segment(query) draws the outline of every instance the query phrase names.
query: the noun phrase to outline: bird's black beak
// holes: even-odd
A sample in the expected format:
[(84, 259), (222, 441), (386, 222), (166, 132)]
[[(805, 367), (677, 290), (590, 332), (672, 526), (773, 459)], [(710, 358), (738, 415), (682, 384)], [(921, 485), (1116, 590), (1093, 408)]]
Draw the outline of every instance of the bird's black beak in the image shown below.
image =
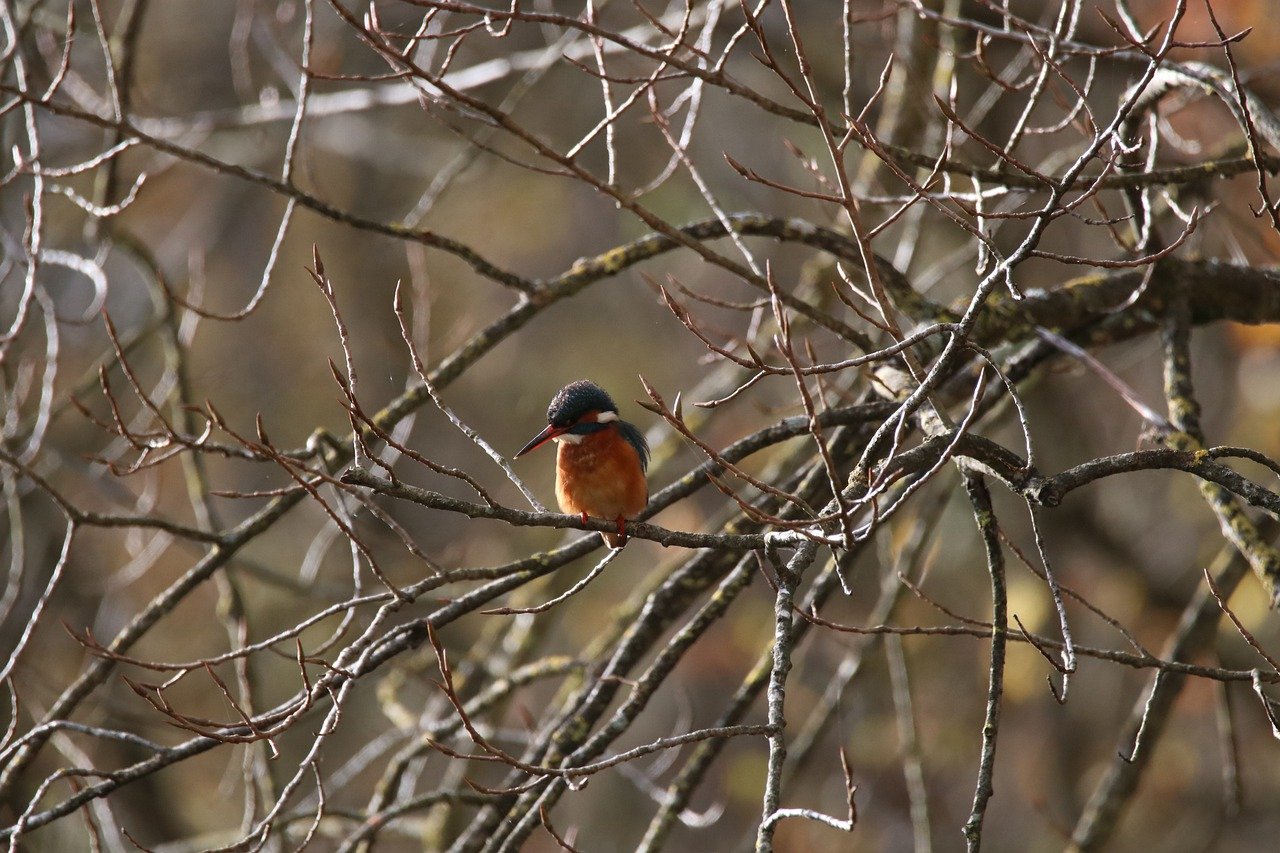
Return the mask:
[(568, 431), (566, 428), (556, 426), (552, 424), (548, 424), (548, 426), (532, 439), (519, 451), (515, 455), (515, 459), (534, 450), (547, 442)]

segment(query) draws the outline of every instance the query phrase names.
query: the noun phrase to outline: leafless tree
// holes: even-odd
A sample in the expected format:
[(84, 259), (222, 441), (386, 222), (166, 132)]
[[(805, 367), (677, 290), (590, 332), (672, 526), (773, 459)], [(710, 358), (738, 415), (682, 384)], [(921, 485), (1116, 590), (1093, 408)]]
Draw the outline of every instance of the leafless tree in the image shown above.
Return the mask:
[[(1277, 709), (1280, 349), (1280, 238), (1277, 22), (1262, 5), (1206, 0), (732, 0), (237, 0), (1, 0), (0, 461), (4, 519), (0, 678), (8, 701), (0, 773), (8, 849), (761, 850), (1101, 847), (1256, 848), (1280, 833)], [(654, 447), (650, 502), (620, 551), (602, 546), (613, 521), (553, 513), (549, 458), (509, 459), (559, 386), (586, 376), (609, 388)]]

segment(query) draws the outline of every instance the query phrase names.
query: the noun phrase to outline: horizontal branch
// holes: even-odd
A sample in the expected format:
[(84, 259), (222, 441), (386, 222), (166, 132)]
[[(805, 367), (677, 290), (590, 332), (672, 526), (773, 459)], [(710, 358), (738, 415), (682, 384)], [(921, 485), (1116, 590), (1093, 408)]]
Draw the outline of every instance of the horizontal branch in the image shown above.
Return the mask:
[[(1014, 452), (993, 441), (977, 435), (947, 431), (895, 456), (879, 476), (887, 482), (930, 469), (946, 453), (996, 478), (1009, 489), (1033, 504), (1051, 507), (1059, 505), (1067, 493), (1106, 477), (1146, 470), (1179, 470), (1222, 486), (1254, 506), (1280, 516), (1280, 496), (1215, 460), (1213, 450), (1197, 452), (1161, 448), (1137, 451), (1091, 460), (1054, 475), (1043, 475)], [(341, 475), (342, 482), (430, 508), (471, 517), (503, 521), (514, 526), (571, 529), (608, 533), (617, 530), (613, 521), (547, 512), (541, 513), (475, 503), (388, 479), (361, 468), (350, 468)], [(754, 550), (770, 546), (796, 545), (804, 536), (795, 532), (768, 532), (752, 534), (717, 533), (713, 534), (678, 531), (643, 522), (626, 522), (627, 535), (668, 546), (728, 550)], [(716, 464), (709, 461), (678, 482), (684, 485), (682, 492), (695, 488)], [(799, 423), (789, 423), (774, 432), (761, 432), (776, 440), (800, 434)], [(662, 505), (668, 505), (675, 495), (667, 495)]]
[[(1251, 683), (1258, 674), (1265, 683), (1280, 684), (1280, 673), (1211, 666), (1164, 658), (1148, 653), (1139, 653), (1077, 644), (1072, 647), (1079, 656), (1122, 665), (1136, 670), (1153, 669), (1167, 674), (1201, 678), (1222, 682)], [(819, 626), (847, 634), (870, 636), (968, 637), (976, 639), (991, 639), (992, 631), (990, 622), (973, 620), (973, 624), (929, 626), (906, 626), (882, 624), (862, 626), (839, 624), (806, 613), (805, 618)], [(1048, 636), (1025, 632), (1016, 625), (1008, 626), (1007, 639), (1011, 642), (1029, 645), (1041, 651), (1062, 651), (1065, 647), (1063, 641)]]
[[(614, 521), (548, 512), (542, 513), (478, 504), (384, 478), (360, 468), (350, 468), (339, 478), (346, 484), (364, 487), (386, 496), (409, 501), (433, 509), (456, 513), (469, 517), (499, 520), (514, 526), (581, 530), (605, 533), (617, 532)], [(648, 523), (630, 521), (624, 526), (627, 537), (653, 541), (666, 546), (723, 550), (755, 550), (770, 545), (786, 545), (779, 537), (789, 541), (799, 537), (789, 533), (734, 534), (730, 533), (706, 534), (672, 530)]]
[(1143, 470), (1173, 469), (1186, 472), (1223, 487), (1253, 505), (1280, 517), (1280, 495), (1252, 481), (1225, 465), (1214, 461), (1214, 450), (1186, 451), (1167, 448), (1157, 448), (1137, 451), (1091, 460), (1047, 479), (1047, 485), (1063, 494), (1108, 476)]
[(1058, 506), (1066, 494), (1104, 478), (1139, 471), (1176, 470), (1192, 474), (1200, 479), (1220, 485), (1253, 505), (1280, 517), (1280, 495), (1256, 483), (1225, 465), (1214, 461), (1216, 449), (1195, 452), (1163, 448), (1142, 450), (1093, 459), (1053, 475), (1042, 474), (1012, 451), (984, 437), (968, 434), (957, 437), (953, 431), (932, 437), (920, 445), (893, 458), (888, 473), (890, 479), (927, 469), (950, 447), (956, 457), (992, 476), (1012, 491), (1032, 503), (1048, 507)]
[[(1095, 346), (1132, 338), (1153, 330), (1168, 313), (1173, 298), (1186, 295), (1193, 325), (1223, 321), (1253, 324), (1280, 323), (1280, 274), (1278, 270), (1232, 264), (1214, 260), (1190, 261), (1165, 257), (1151, 269), (1100, 273), (1071, 279), (1055, 290), (1029, 293), (1025, 298), (992, 300), (974, 328), (974, 341), (987, 348), (1034, 337), (1038, 326), (1058, 331), (1084, 345)], [(941, 320), (950, 317), (944, 311)]]

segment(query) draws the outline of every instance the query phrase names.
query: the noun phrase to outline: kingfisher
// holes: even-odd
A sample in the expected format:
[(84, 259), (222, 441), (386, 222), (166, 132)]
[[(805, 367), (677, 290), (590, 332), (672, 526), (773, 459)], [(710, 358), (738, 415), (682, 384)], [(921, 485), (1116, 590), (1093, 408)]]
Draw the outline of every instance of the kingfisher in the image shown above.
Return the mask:
[(637, 516), (649, 502), (646, 472), (650, 450), (637, 426), (620, 419), (617, 407), (608, 393), (589, 380), (578, 380), (564, 387), (552, 399), (547, 412), (548, 425), (516, 454), (517, 458), (553, 440), (558, 442), (556, 492), (559, 508), (567, 514), (580, 515), (585, 524), (589, 516), (616, 522), (616, 533), (601, 533), (610, 547), (617, 549), (626, 544), (624, 522)]

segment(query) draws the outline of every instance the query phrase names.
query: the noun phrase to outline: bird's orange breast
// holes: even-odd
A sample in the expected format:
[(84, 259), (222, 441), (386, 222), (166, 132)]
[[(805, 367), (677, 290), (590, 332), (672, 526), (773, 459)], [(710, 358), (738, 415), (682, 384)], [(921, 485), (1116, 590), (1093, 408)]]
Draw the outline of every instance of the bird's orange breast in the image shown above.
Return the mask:
[(646, 506), (648, 498), (647, 484), (637, 451), (614, 427), (587, 435), (577, 444), (563, 442), (558, 447), (556, 489), (559, 506), (563, 512), (574, 515), (585, 513), (590, 516), (612, 520), (619, 517), (633, 518)]

